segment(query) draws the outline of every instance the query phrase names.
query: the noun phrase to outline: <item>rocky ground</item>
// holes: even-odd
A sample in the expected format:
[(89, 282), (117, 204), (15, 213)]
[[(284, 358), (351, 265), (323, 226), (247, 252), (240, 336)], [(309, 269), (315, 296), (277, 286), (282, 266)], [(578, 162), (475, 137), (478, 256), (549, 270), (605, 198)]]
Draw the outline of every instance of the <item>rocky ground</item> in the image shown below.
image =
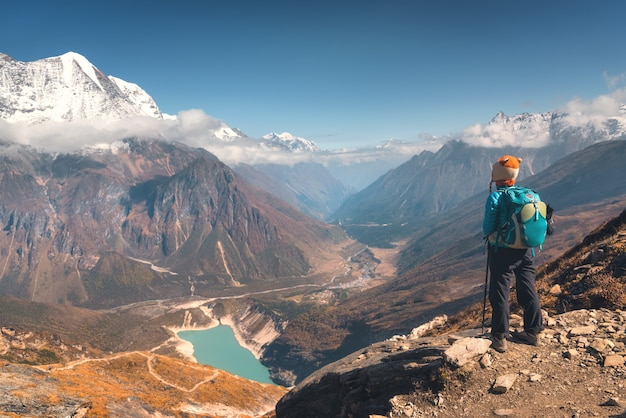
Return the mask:
[[(444, 417), (626, 417), (626, 311), (580, 310), (545, 319), (548, 325), (536, 347), (510, 341), (508, 350), (501, 354), (489, 348), (490, 340), (481, 337), (481, 329), (434, 337), (400, 336), (358, 352), (313, 374), (280, 401), (276, 409), (277, 417), (387, 417), (391, 418)], [(520, 319), (514, 315), (513, 320), (519, 326)]]
[(490, 350), (472, 359), (457, 369), (452, 368), (448, 379), (443, 379), (444, 390), (435, 396), (412, 395), (392, 397), (389, 417), (471, 417), (494, 416), (527, 417), (626, 417), (626, 369), (623, 362), (626, 357), (625, 340), (626, 312), (580, 310), (561, 315), (549, 320), (549, 327), (543, 332), (540, 345), (536, 347), (509, 341), (509, 348), (504, 354)]

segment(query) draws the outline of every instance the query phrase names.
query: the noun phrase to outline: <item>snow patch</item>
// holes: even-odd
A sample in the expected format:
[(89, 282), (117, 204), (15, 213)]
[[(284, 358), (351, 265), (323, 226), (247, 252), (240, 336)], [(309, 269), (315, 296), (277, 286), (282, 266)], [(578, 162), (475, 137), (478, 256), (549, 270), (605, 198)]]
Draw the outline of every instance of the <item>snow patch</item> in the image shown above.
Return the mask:
[(96, 72), (95, 66), (89, 62), (86, 58), (79, 54), (74, 52), (69, 52), (59, 56), (63, 63), (63, 72), (66, 85), (71, 86), (73, 83), (73, 64), (76, 63), (80, 68), (95, 84), (99, 86), (102, 91), (104, 88), (100, 82)]

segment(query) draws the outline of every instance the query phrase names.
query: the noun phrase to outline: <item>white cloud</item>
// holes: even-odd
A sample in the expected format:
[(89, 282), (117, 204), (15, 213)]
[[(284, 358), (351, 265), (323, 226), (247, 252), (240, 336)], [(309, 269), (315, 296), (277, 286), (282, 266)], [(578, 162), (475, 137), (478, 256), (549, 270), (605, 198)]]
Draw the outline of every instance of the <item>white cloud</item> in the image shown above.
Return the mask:
[[(234, 139), (237, 133), (221, 121), (206, 114), (200, 110), (193, 109), (180, 112), (176, 117), (163, 120), (140, 116), (130, 119), (111, 122), (98, 121), (50, 122), (32, 125), (21, 122), (10, 123), (0, 119), (0, 138), (52, 152), (70, 152), (88, 146), (104, 146), (128, 137), (139, 137), (160, 138), (172, 141), (179, 141), (193, 147), (205, 148), (227, 164), (232, 165), (241, 163), (254, 164), (266, 163), (293, 164), (300, 162), (317, 162), (327, 166), (347, 166), (357, 164), (376, 164), (382, 162), (401, 162), (426, 150), (435, 152), (450, 138), (423, 137), (419, 141), (407, 142), (391, 140), (377, 147), (344, 149), (312, 153), (306, 152), (296, 153), (260, 146), (260, 139), (242, 138)], [(498, 118), (489, 123), (469, 126), (457, 137), (472, 145), (488, 147), (540, 147), (549, 144), (552, 112), (542, 114), (529, 114)], [(556, 112), (565, 114), (563, 121), (572, 126), (602, 125), (609, 117), (619, 117), (626, 122), (623, 105), (626, 100), (626, 89), (618, 89), (609, 94), (586, 101), (578, 98), (573, 99)]]
[(435, 150), (439, 148), (443, 141), (436, 138), (413, 143), (390, 141), (378, 147), (366, 148), (343, 149), (313, 153), (305, 152), (296, 153), (268, 147), (262, 147), (260, 139), (240, 138), (235, 140), (227, 136), (236, 133), (222, 122), (198, 110), (193, 109), (180, 112), (175, 118), (162, 120), (140, 116), (130, 119), (109, 122), (101, 121), (47, 122), (37, 124), (30, 124), (23, 122), (10, 123), (0, 120), (0, 138), (51, 152), (71, 152), (86, 147), (105, 147), (124, 138), (135, 137), (161, 138), (166, 140), (182, 142), (190, 146), (207, 149), (228, 165), (233, 165), (241, 163), (252, 164), (270, 163), (291, 165), (301, 162), (317, 162), (327, 166), (334, 165), (346, 166), (354, 164), (375, 163), (384, 160), (402, 161), (426, 149)]
[(603, 74), (603, 77), (606, 83), (608, 88), (611, 90), (615, 89), (621, 84), (625, 82), (626, 82), (626, 73), (616, 74), (618, 75), (612, 75), (605, 71)]
[(588, 101), (576, 98), (567, 103), (560, 111), (567, 114), (566, 121), (573, 126), (585, 126), (591, 124), (601, 128), (601, 124), (605, 122), (608, 118), (623, 118), (624, 114), (620, 114), (620, 109), (626, 98), (626, 89), (619, 89), (609, 94), (600, 96)]
[(21, 144), (30, 146), (50, 152), (71, 152), (84, 147), (97, 146), (104, 144), (109, 144), (117, 140), (136, 135), (157, 137), (162, 131), (160, 124), (164, 122), (150, 117), (139, 117), (122, 121), (108, 122), (100, 121), (48, 122), (37, 124), (30, 124), (23, 122), (17, 122), (11, 123), (0, 120), (0, 138)]
[[(548, 145), (553, 139), (549, 133), (555, 122), (552, 120), (553, 112), (548, 112), (543, 114), (526, 114), (496, 118), (488, 124), (478, 124), (470, 126), (464, 130), (461, 136), (462, 140), (472, 145), (487, 147), (542, 147)], [(611, 118), (622, 120), (626, 125), (626, 116), (623, 111), (623, 104), (626, 98), (626, 89), (620, 89), (606, 95), (599, 96), (591, 100), (573, 99), (555, 112), (563, 117), (556, 122), (572, 127), (592, 127), (600, 131), (606, 128), (606, 121)]]
[(512, 119), (502, 123), (497, 122), (484, 125), (478, 124), (469, 127), (464, 130), (462, 134), (462, 140), (470, 145), (486, 147), (498, 147), (496, 148), (521, 146), (528, 147), (541, 147), (547, 145), (550, 139), (549, 130), (549, 122), (542, 118), (536, 118), (536, 119), (525, 121), (523, 129), (520, 128), (519, 120)]

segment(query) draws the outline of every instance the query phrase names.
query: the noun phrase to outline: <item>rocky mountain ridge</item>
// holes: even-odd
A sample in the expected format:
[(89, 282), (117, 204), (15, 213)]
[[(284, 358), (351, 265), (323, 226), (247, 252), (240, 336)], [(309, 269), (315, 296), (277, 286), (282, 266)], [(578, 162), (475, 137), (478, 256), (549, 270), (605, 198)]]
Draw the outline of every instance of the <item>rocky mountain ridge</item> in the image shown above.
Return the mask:
[(288, 132), (284, 132), (280, 134), (272, 132), (263, 136), (263, 140), (262, 145), (269, 147), (276, 147), (280, 149), (297, 152), (314, 152), (321, 151), (321, 148), (311, 141), (301, 137), (298, 137)]
[(51, 155), (9, 143), (2, 144), (0, 182), (0, 221), (5, 227), (0, 239), (0, 250), (6, 259), (0, 276), (0, 291), (30, 300), (96, 306), (113, 306), (139, 300), (192, 294), (191, 285), (200, 294), (226, 288), (240, 288), (302, 277), (322, 268), (319, 259), (337, 258), (327, 244), (345, 242), (345, 235), (338, 228), (315, 221), (271, 195), (248, 184), (210, 153), (178, 144), (152, 140), (127, 139), (117, 152), (82, 153)]
[[(626, 379), (625, 321), (626, 310), (584, 309), (544, 318), (548, 324), (537, 347), (511, 343), (506, 353), (498, 353), (490, 349), (491, 341), (478, 329), (432, 337), (416, 335), (401, 336), (370, 346), (317, 371), (282, 398), (276, 406), (276, 417), (345, 417), (352, 416), (376, 418), (504, 416), (511, 417), (622, 416), (626, 413), (626, 400), (623, 396)], [(513, 316), (516, 327), (521, 326), (521, 317)]]

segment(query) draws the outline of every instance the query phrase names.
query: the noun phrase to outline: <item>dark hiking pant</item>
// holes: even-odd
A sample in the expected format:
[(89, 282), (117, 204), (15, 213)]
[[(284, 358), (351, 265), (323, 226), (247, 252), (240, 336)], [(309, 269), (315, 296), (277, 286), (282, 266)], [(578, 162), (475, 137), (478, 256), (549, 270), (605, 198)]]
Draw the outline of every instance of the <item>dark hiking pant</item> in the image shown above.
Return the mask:
[(500, 247), (496, 248), (490, 244), (489, 249), (489, 265), (490, 273), (489, 298), (493, 313), (492, 316), (491, 333), (494, 338), (505, 338), (509, 336), (509, 317), (510, 311), (509, 298), (512, 277), (516, 277), (516, 293), (518, 302), (523, 310), (524, 330), (533, 333), (538, 333), (543, 329), (540, 302), (535, 286), (536, 270), (528, 249), (516, 249)]

